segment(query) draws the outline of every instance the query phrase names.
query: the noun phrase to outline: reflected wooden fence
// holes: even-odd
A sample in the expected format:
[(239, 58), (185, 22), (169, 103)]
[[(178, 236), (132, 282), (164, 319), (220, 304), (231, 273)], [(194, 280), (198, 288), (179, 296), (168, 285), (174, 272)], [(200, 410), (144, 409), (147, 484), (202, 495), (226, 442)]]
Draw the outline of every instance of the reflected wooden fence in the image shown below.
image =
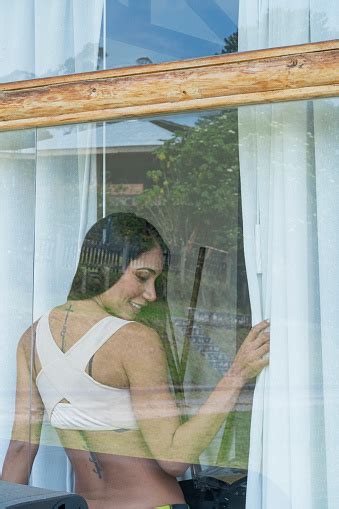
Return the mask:
[[(131, 258), (128, 254), (128, 249), (125, 247), (114, 251), (108, 248), (103, 244), (88, 242), (82, 250), (80, 263), (87, 268), (95, 270), (100, 266), (109, 267), (113, 270), (120, 271), (125, 267)], [(213, 274), (222, 275), (226, 273), (228, 266), (227, 258), (224, 256), (219, 259), (215, 257), (207, 260), (203, 270)], [(171, 271), (177, 273), (180, 269), (180, 253), (173, 253), (171, 256)], [(195, 273), (196, 263), (196, 257), (189, 257), (185, 264), (185, 271), (191, 273)]]
[[(219, 371), (223, 372), (229, 368), (231, 361), (218, 345), (214, 344), (212, 339), (205, 331), (206, 327), (219, 327), (230, 330), (235, 330), (240, 327), (249, 328), (251, 325), (251, 315), (236, 314), (228, 312), (217, 312), (202, 308), (195, 308), (195, 322), (193, 326), (191, 340), (195, 347), (206, 360), (210, 366)], [(111, 272), (121, 272), (128, 263), (129, 259), (129, 254), (126, 246), (116, 250), (109, 249), (105, 244), (100, 245), (96, 242), (89, 241), (85, 244), (82, 250), (80, 261), (81, 265), (84, 270), (83, 277), (83, 288), (85, 292), (86, 282), (88, 271), (92, 271), (97, 272), (99, 268), (107, 269)], [(224, 256), (222, 264), (216, 263), (219, 260), (209, 260), (209, 264), (204, 269), (210, 273), (215, 271), (219, 276), (227, 271), (227, 264)], [(184, 335), (187, 325), (187, 318), (173, 317), (173, 322), (178, 333)], [(189, 272), (194, 269), (193, 260), (192, 263), (188, 263), (186, 269)], [(177, 254), (173, 268), (178, 267), (180, 259)], [(191, 308), (186, 308), (184, 313), (188, 316)]]
[(96, 270), (100, 267), (108, 267), (112, 270), (117, 272), (121, 271), (123, 267), (127, 260), (124, 260), (124, 248), (117, 251), (109, 250), (103, 243), (103, 245), (87, 242), (84, 246), (81, 253), (80, 261), (81, 265), (91, 270)]

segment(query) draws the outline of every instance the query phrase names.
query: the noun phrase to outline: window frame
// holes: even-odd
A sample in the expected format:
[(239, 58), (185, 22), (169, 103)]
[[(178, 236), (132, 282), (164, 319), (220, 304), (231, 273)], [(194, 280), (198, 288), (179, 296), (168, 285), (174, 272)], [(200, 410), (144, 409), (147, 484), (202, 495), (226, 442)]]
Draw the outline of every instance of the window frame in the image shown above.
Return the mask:
[(220, 108), (235, 107), (243, 105), (271, 103), (339, 96), (339, 39), (323, 42), (228, 54), (182, 61), (68, 75), (14, 82), (0, 84), (1, 107), (0, 112), (0, 131), (53, 126), (95, 121), (105, 121)]

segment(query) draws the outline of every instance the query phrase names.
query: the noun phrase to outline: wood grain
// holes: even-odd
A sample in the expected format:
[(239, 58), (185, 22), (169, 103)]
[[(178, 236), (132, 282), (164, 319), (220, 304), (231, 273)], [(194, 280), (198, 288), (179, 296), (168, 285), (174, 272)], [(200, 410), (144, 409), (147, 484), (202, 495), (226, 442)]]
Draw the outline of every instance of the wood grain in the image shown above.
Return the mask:
[(16, 129), (94, 121), (100, 121), (214, 108), (235, 107), (240, 105), (297, 100), (336, 96), (339, 91), (339, 41), (330, 41), (323, 43), (278, 48), (163, 64), (104, 71), (10, 83), (0, 84), (0, 130)]

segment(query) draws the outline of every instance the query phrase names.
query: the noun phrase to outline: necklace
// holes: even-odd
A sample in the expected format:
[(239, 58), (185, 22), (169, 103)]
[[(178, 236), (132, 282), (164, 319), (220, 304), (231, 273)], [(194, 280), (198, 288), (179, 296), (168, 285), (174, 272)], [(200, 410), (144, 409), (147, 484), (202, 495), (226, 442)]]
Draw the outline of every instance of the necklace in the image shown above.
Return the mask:
[(60, 334), (62, 342), (61, 345), (61, 351), (64, 352), (65, 344), (65, 338), (67, 327), (67, 322), (69, 314), (72, 310), (72, 306), (70, 303), (70, 305), (66, 311), (66, 314), (63, 326)]

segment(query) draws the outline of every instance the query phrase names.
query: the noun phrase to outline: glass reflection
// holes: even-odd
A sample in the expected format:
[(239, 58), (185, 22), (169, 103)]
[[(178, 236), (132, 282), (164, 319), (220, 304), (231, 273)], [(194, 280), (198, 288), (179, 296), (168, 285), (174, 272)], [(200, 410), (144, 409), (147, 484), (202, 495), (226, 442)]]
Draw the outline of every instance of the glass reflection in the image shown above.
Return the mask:
[[(226, 497), (244, 507), (248, 461), (261, 465), (262, 495), (285, 502), (293, 496), (282, 489), (290, 475), (285, 462), (304, 466), (294, 474), (298, 482), (312, 483), (312, 490), (299, 490), (301, 499), (335, 500), (334, 479), (337, 409), (335, 392), (338, 382), (337, 329), (336, 325), (338, 200), (337, 155), (338, 103), (334, 98), (320, 101), (254, 106), (233, 110), (41, 129), (24, 133), (3, 134), (0, 138), (3, 246), (1, 257), (3, 346), (1, 412), (5, 417), (1, 422), (2, 455), (7, 447), (14, 410), (15, 348), (23, 331), (18, 350), (17, 405), (11, 442), (2, 475), (7, 480), (27, 482), (34, 458), (32, 483), (51, 488), (77, 490), (91, 502), (104, 492), (108, 508), (118, 477), (120, 490), (119, 507), (137, 505), (141, 487), (148, 506), (185, 501), (182, 492), (193, 507), (198, 499), (222, 507)], [(267, 322), (246, 339), (251, 323), (247, 278), (254, 324), (267, 315), (271, 321), (270, 367), (259, 380), (252, 411), (253, 383), (243, 385), (267, 363)], [(256, 501), (259, 494), (252, 488), (259, 471), (249, 468), (247, 496)], [(178, 483), (174, 478), (189, 468), (195, 480)], [(242, 345), (257, 345), (249, 360)], [(251, 454), (249, 448), (251, 410), (253, 417)], [(114, 330), (104, 330), (108, 323)]]
[[(32, 322), (32, 306), (34, 291), (33, 283), (34, 271), (35, 175), (36, 139), (35, 130), (27, 130), (0, 133), (0, 219), (1, 239), (0, 262), (0, 309), (1, 325), (0, 346), (1, 350), (0, 363), (0, 464), (2, 465), (11, 435), (14, 411), (16, 376), (16, 349), (20, 338), (24, 331), (28, 330)], [(25, 393), (26, 408), (26, 417), (29, 421), (29, 383)], [(30, 351), (31, 338), (28, 334), (28, 351)]]
[(237, 51), (237, 45), (235, 40), (229, 47), (229, 37), (237, 31), (238, 7), (238, 0), (197, 0), (154, 0), (120, 1), (116, 0), (107, 2), (106, 7), (107, 33), (106, 54), (107, 68), (155, 63), (220, 54), (224, 51)]
[[(114, 68), (124, 66), (132, 66), (220, 54), (225, 51), (237, 51), (237, 41), (234, 35), (237, 31), (238, 7), (238, 0), (93, 0), (84, 7), (84, 2), (64, 2), (54, 1), (22, 4), (19, 0), (14, 0), (4, 14), (0, 40), (1, 62), (0, 81), (6, 82)], [(13, 38), (18, 31), (21, 39)]]

